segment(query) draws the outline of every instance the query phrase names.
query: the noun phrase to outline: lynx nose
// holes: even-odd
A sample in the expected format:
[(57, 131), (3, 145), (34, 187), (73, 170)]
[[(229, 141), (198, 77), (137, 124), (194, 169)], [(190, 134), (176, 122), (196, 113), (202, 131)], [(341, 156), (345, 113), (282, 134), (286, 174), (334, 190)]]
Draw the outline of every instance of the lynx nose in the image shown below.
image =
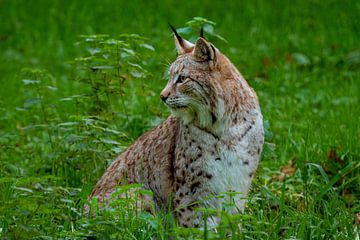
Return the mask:
[(166, 101), (168, 98), (170, 94), (170, 90), (169, 92), (168, 88), (166, 88), (161, 92), (160, 97), (162, 101), (166, 102)]
[(169, 94), (165, 94), (161, 93), (160, 96), (161, 100), (165, 102), (166, 102), (167, 98), (168, 98)]

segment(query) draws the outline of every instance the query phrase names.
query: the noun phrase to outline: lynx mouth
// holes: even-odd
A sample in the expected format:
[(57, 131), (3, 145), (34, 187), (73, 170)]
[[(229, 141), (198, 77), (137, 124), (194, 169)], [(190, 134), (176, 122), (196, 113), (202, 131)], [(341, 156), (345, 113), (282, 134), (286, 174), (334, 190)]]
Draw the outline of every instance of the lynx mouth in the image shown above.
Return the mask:
[(188, 107), (186, 106), (174, 106), (171, 108), (176, 109), (184, 109)]
[(169, 100), (165, 101), (166, 105), (170, 108), (176, 110), (183, 109), (187, 107), (187, 106), (184, 102), (177, 99), (167, 99)]
[(185, 105), (171, 104), (166, 103), (166, 105), (170, 108), (174, 110), (179, 110), (187, 108), (187, 106)]

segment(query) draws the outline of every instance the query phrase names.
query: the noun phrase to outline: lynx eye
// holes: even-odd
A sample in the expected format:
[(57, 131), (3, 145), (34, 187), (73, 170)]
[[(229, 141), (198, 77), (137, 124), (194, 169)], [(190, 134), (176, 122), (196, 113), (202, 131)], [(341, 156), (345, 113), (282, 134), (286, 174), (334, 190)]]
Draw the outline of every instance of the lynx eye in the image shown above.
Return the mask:
[(189, 77), (187, 77), (183, 75), (178, 75), (177, 80), (176, 78), (176, 83), (182, 83)]

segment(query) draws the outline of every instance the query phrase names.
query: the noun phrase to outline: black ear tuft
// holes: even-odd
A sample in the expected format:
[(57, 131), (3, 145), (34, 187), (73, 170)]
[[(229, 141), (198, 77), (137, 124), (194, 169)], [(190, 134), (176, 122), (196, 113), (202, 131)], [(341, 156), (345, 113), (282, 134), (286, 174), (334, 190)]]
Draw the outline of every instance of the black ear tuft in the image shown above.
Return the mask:
[(203, 26), (202, 28), (201, 26), (200, 33), (200, 37), (205, 39), (204, 36)]
[(194, 45), (190, 42), (184, 39), (179, 35), (174, 27), (170, 24), (169, 25), (172, 30), (174, 34), (175, 39), (175, 43), (178, 53), (179, 54), (183, 54), (191, 52), (193, 49)]
[(174, 27), (169, 23), (168, 24), (169, 26), (173, 32), (178, 42), (181, 43), (183, 40), (180, 35), (179, 35)]

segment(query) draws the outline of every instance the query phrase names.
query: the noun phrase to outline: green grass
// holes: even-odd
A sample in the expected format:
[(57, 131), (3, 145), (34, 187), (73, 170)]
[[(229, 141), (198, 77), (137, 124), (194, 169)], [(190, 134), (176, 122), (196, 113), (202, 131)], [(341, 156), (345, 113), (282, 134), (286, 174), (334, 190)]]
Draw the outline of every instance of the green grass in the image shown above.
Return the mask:
[[(0, 239), (167, 239), (170, 235), (178, 239), (223, 239), (231, 230), (233, 239), (354, 239), (358, 236), (359, 226), (356, 214), (360, 213), (360, 47), (360, 3), (356, 1), (228, 1), (176, 2), (166, 1), (18, 1), (2, 0), (0, 4), (0, 203)], [(229, 217), (225, 211), (218, 212), (223, 221), (217, 231), (179, 228), (166, 212), (154, 216), (137, 211), (136, 198), (118, 199), (112, 210), (91, 218), (83, 217), (82, 208), (93, 185), (116, 155), (141, 134), (165, 119), (169, 112), (159, 99), (159, 93), (167, 81), (165, 74), (168, 65), (176, 56), (168, 22), (178, 27), (184, 27), (186, 22), (196, 16), (202, 16), (217, 23), (214, 30), (228, 41), (208, 36), (211, 41), (232, 60), (258, 94), (263, 114), (268, 125), (267, 142), (245, 213)], [(123, 40), (115, 45), (87, 42), (80, 35), (108, 34), (110, 38)], [(99, 53), (92, 59), (80, 59), (88, 55), (87, 47), (98, 48), (109, 53), (110, 57), (105, 60)], [(135, 53), (123, 58), (121, 68), (117, 69), (117, 53), (123, 53), (131, 48)], [(135, 33), (147, 39), (119, 36), (126, 33)], [(86, 66), (102, 66), (113, 67), (90, 71)], [(152, 45), (155, 51), (140, 46), (144, 43)], [(291, 174), (281, 177), (286, 170)], [(136, 67), (128, 62), (141, 65)]]

